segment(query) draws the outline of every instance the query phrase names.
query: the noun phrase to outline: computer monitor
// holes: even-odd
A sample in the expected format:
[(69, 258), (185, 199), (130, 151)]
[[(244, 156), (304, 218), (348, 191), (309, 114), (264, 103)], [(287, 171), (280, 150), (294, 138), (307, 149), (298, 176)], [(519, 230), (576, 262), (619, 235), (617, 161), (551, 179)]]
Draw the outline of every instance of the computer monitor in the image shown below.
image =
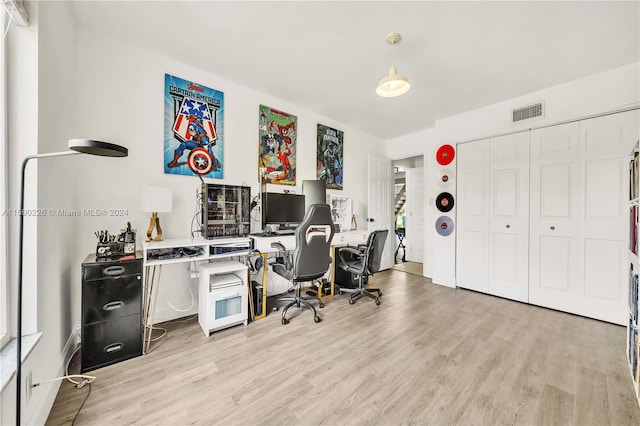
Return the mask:
[(312, 204), (323, 204), (327, 203), (326, 198), (326, 185), (324, 181), (320, 180), (303, 180), (302, 185), (302, 191), (305, 197), (305, 212), (307, 212)]
[(300, 194), (291, 194), (267, 192), (262, 194), (262, 209), (263, 217), (262, 224), (264, 228), (267, 225), (278, 225), (281, 227), (287, 227), (298, 224), (304, 219), (305, 211), (305, 196)]

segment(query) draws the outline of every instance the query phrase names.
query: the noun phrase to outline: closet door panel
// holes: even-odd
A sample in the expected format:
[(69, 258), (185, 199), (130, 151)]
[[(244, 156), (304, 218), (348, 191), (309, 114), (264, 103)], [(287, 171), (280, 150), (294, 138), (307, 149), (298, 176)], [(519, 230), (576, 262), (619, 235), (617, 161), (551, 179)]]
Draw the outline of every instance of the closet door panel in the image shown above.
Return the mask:
[(457, 286), (477, 291), (488, 292), (488, 272), (489, 188), (489, 140), (485, 140), (457, 145), (457, 205), (457, 238), (456, 275)]
[(584, 262), (579, 269), (579, 280), (584, 284), (580, 314), (622, 325), (626, 324), (627, 310), (627, 262), (626, 249), (628, 245), (628, 160), (633, 146), (638, 139), (638, 111), (616, 114), (580, 121), (581, 172), (585, 179), (581, 182), (580, 257)]
[(628, 220), (628, 161), (631, 150), (638, 138), (638, 111), (605, 116), (532, 131), (531, 156), (531, 217), (530, 302), (568, 312), (623, 325), (626, 321)]
[(494, 248), (493, 253), (491, 267), (493, 280), (498, 280), (514, 282), (518, 279), (518, 264), (519, 254), (518, 239), (516, 235), (503, 233), (493, 232), (492, 235), (493, 239), (492, 244)]
[(570, 271), (569, 265), (573, 264), (576, 259), (572, 259), (572, 255), (576, 252), (571, 238), (565, 238), (542, 236), (539, 242), (540, 249), (538, 253), (539, 258), (537, 263), (540, 265), (538, 272), (540, 277), (540, 286), (546, 289), (554, 290), (567, 295), (569, 291)]
[(491, 139), (491, 157), (490, 166), (491, 174), (489, 259), (489, 293), (524, 302), (528, 301), (529, 194), (529, 132), (524, 132)]
[(530, 247), (529, 296), (530, 303), (572, 312), (579, 308), (575, 295), (579, 291), (578, 274), (578, 238), (580, 172), (579, 163), (579, 123), (571, 123), (531, 131), (531, 214), (530, 229), (531, 243)]
[(573, 183), (576, 165), (569, 162), (564, 163), (540, 165), (536, 175), (539, 179), (539, 203), (531, 202), (539, 207), (539, 211), (534, 211), (532, 215), (537, 215), (540, 219), (569, 218), (571, 215), (571, 205), (575, 204), (577, 195), (571, 193)]

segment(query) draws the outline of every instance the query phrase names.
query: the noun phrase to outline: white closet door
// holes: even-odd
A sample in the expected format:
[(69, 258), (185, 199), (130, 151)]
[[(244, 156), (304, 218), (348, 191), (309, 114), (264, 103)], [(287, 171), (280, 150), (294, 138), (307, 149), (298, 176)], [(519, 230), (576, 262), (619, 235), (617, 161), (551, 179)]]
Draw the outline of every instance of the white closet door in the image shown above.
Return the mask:
[(524, 302), (528, 302), (529, 226), (529, 131), (491, 139), (490, 156), (490, 172), (489, 245), (489, 293), (495, 295)]
[(629, 218), (628, 207), (628, 164), (632, 148), (638, 139), (638, 130), (637, 111), (605, 116), (580, 122), (580, 135), (581, 157), (580, 175), (585, 177), (581, 182), (580, 193), (580, 235), (578, 251), (579, 259), (578, 281), (582, 286), (580, 296), (581, 314), (591, 317), (623, 325), (627, 319), (628, 275), (627, 255)]
[(627, 230), (628, 162), (632, 147), (638, 139), (638, 111), (632, 111), (533, 131), (531, 142), (531, 216), (530, 303), (619, 324), (625, 324), (627, 288), (626, 263)]
[(580, 289), (578, 278), (578, 263), (579, 181), (579, 124), (575, 122), (531, 131), (530, 167), (531, 193), (529, 302), (534, 304), (572, 312), (577, 312), (579, 305), (577, 299)]
[(457, 241), (456, 276), (457, 286), (486, 293), (489, 291), (488, 275), (489, 190), (489, 166), (490, 140), (483, 140), (457, 145), (457, 195)]

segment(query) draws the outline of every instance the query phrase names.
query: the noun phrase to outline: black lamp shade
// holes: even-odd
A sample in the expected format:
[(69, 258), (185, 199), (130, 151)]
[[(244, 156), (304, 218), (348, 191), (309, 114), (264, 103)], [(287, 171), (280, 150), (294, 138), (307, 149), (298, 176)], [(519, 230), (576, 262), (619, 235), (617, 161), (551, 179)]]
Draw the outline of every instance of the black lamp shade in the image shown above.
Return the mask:
[(116, 144), (94, 140), (82, 139), (71, 139), (69, 142), (69, 149), (80, 153), (110, 157), (128, 157), (128, 148)]

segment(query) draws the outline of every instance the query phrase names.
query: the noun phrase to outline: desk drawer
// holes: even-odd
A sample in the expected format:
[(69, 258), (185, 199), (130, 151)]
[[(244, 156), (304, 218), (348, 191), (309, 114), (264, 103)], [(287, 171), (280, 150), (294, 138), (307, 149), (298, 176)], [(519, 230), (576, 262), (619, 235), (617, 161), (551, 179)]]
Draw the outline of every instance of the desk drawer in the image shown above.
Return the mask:
[(126, 317), (95, 323), (84, 327), (82, 337), (82, 358), (81, 372), (85, 372), (141, 355), (142, 351), (142, 323), (140, 315), (131, 315)]
[(134, 314), (140, 314), (142, 305), (142, 288), (141, 275), (135, 276), (127, 276), (116, 279), (109, 279), (90, 281), (83, 284), (82, 302), (83, 322), (85, 325), (97, 322), (126, 316)]
[(83, 264), (82, 271), (82, 281), (90, 281), (100, 279), (111, 279), (133, 275), (142, 275), (142, 259), (135, 259), (130, 261), (120, 261), (99, 263)]
[(280, 236), (262, 237), (254, 238), (254, 248), (262, 252), (272, 252), (277, 251), (271, 247), (271, 243), (278, 242), (284, 245), (288, 249), (292, 250), (296, 247), (295, 236), (293, 235), (289, 235), (285, 236)]

